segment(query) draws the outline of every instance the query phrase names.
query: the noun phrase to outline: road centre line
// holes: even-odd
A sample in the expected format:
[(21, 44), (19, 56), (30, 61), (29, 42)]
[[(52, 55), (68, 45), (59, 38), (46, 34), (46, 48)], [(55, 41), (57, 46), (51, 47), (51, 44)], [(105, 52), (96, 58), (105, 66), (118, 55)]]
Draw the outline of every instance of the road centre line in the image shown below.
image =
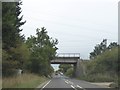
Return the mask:
[(74, 87), (73, 84), (73, 82), (69, 81), (70, 80), (65, 80), (65, 83), (70, 84), (71, 84), (71, 87), (76, 90), (78, 90), (75, 88), (79, 88), (84, 90), (84, 88), (78, 85), (76, 86), (78, 87)]
[(84, 87), (82, 87), (78, 85), (76, 86), (82, 89)]
[(75, 90), (77, 90), (72, 84), (71, 87)]
[(45, 88), (51, 81), (52, 80), (49, 81), (43, 86), (41, 90)]
[(67, 83), (68, 84), (72, 84), (73, 86), (73, 82), (72, 82), (68, 80), (64, 80), (66, 84)]
[(75, 88), (72, 84), (71, 87), (75, 89)]
[(66, 84), (70, 84), (73, 89), (76, 90), (78, 89), (76, 88), (80, 88), (80, 90), (84, 90), (84, 88), (78, 85), (75, 87), (74, 88), (74, 83), (68, 80), (64, 80)]
[(78, 85), (77, 86), (77, 87), (83, 90), (87, 90), (86, 89)]
[(69, 84), (67, 83), (69, 82), (65, 81), (66, 84)]

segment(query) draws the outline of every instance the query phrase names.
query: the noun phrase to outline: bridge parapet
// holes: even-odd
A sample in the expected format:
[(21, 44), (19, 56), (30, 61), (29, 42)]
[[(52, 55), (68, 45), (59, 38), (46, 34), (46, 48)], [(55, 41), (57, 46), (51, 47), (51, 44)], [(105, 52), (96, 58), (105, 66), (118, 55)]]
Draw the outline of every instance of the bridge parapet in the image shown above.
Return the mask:
[(80, 53), (58, 53), (57, 55), (56, 53), (56, 58), (59, 59), (80, 59)]
[(60, 53), (58, 54), (57, 54), (55, 59), (53, 60), (51, 60), (51, 64), (76, 64), (80, 58), (80, 53)]

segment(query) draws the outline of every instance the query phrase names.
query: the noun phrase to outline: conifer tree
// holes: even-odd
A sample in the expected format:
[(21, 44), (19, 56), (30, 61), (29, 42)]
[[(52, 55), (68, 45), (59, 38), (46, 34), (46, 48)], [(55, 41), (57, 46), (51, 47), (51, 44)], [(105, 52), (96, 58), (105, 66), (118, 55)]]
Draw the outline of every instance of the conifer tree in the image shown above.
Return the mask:
[(19, 67), (20, 62), (21, 62), (19, 58), (21, 57), (16, 57), (19, 56), (21, 56), (17, 54), (17, 56), (16, 55), (15, 49), (16, 49), (21, 46), (22, 42), (24, 38), (22, 34), (21, 36), (20, 33), (22, 30), (21, 31), (20, 26), (24, 25), (25, 21), (24, 22), (22, 21), (23, 17), (24, 16), (20, 16), (21, 12), (22, 12), (20, 6), (23, 3), (21, 1), (17, 2), (3, 2), (2, 5), (2, 53), (3, 51), (2, 58), (3, 56), (2, 60), (4, 61), (2, 63), (3, 67), (2, 65), (3, 76), (9, 75), (13, 73), (12, 70), (13, 72), (15, 68)]

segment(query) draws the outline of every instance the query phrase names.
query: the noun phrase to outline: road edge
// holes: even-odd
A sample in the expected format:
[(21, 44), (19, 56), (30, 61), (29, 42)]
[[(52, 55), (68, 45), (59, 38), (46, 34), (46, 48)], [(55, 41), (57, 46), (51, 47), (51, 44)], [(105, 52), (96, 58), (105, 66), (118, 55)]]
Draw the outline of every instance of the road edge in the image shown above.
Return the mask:
[(52, 79), (49, 79), (47, 80), (39, 85), (39, 86), (36, 87), (36, 89), (41, 88), (49, 81)]

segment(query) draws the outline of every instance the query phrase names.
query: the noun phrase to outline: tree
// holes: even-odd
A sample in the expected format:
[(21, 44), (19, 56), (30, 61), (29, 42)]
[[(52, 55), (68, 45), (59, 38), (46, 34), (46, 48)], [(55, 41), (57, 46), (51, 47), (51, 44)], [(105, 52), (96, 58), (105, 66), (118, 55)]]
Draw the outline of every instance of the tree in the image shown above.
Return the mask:
[(99, 44), (96, 45), (93, 51), (93, 52), (90, 53), (90, 58), (93, 59), (98, 55), (99, 55), (104, 52), (105, 52), (105, 51), (107, 48), (107, 39), (103, 39), (103, 41)]
[(68, 69), (73, 68), (71, 65), (72, 64), (60, 64), (59, 68), (60, 70), (61, 71), (65, 74), (66, 73)]
[(26, 44), (28, 45), (29, 49), (31, 52), (31, 57), (28, 65), (27, 66), (30, 71), (34, 73), (36, 73), (47, 76), (49, 74), (52, 72), (53, 72), (53, 70), (50, 65), (50, 60), (52, 60), (55, 56), (57, 48), (56, 45), (58, 44), (58, 40), (56, 39), (54, 40), (47, 35), (47, 32), (45, 28), (43, 26), (41, 29), (37, 28), (36, 31), (36, 38), (35, 36), (31, 36), (27, 39)]
[(24, 25), (25, 21), (23, 23), (22, 20), (23, 16), (20, 17), (21, 11), (20, 4), (21, 6), (22, 2), (3, 2), (2, 5), (2, 34), (3, 44), (3, 48), (4, 50), (8, 50), (12, 47), (17, 47), (18, 41), (19, 43), (21, 42), (20, 39), (22, 39), (23, 34), (21, 37), (20, 33), (22, 30), (20, 28), (21, 25)]
[(112, 48), (120, 46), (115, 42), (114, 42), (110, 43), (110, 45), (106, 48), (110, 50), (112, 49)]
[[(21, 12), (21, 10), (20, 5), (23, 3), (21, 1), (17, 2), (3, 2), (2, 5), (2, 40), (3, 38), (2, 42), (3, 58), (2, 57), (3, 63), (2, 61), (3, 68), (2, 66), (3, 76), (10, 75), (10, 73), (8, 73), (14, 71), (15, 68), (20, 67), (22, 66), (20, 65), (21, 66), (17, 66), (21, 63), (20, 58), (21, 57), (16, 57), (15, 55), (16, 55), (15, 49), (17, 49), (21, 47), (22, 43), (24, 38), (22, 34), (21, 36), (20, 33), (22, 30), (21, 31), (20, 26), (24, 25), (25, 21), (23, 22), (22, 20), (23, 16), (20, 16)], [(21, 56), (22, 54), (23, 53), (19, 53), (20, 55)]]
[(74, 72), (74, 69), (73, 68), (69, 68), (65, 74), (67, 76), (72, 77)]

